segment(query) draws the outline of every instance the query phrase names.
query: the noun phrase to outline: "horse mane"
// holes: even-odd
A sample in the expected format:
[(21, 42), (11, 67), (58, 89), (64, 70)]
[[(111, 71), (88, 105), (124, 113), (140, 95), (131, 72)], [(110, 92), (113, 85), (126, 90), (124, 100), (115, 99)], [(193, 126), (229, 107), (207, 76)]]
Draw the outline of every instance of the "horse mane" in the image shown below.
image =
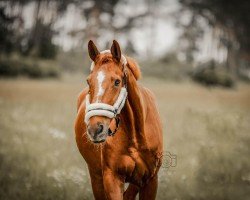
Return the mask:
[(137, 80), (141, 78), (141, 72), (139, 66), (135, 60), (133, 58), (129, 57), (126, 56), (127, 61), (128, 63), (128, 67), (131, 71), (135, 78)]

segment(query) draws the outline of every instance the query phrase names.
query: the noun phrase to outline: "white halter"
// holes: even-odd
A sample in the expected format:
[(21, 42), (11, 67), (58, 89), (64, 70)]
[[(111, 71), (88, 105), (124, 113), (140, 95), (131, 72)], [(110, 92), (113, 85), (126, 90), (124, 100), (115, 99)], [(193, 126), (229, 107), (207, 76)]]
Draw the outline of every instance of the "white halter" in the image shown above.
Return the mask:
[[(103, 116), (113, 119), (111, 118), (115, 118), (118, 113), (119, 115), (121, 111), (125, 104), (127, 96), (127, 91), (126, 87), (123, 86), (120, 91), (119, 95), (116, 101), (113, 106), (105, 103), (94, 103), (90, 104), (89, 98), (89, 94), (86, 95), (86, 100), (85, 98), (86, 103), (85, 118), (85, 123), (88, 124), (90, 118), (94, 116)], [(127, 63), (126, 57), (122, 55), (121, 58), (122, 65), (125, 67)], [(99, 53), (102, 53), (100, 54), (110, 53), (110, 50), (106, 50)], [(92, 62), (91, 67), (91, 72), (94, 68), (95, 64), (96, 63)]]

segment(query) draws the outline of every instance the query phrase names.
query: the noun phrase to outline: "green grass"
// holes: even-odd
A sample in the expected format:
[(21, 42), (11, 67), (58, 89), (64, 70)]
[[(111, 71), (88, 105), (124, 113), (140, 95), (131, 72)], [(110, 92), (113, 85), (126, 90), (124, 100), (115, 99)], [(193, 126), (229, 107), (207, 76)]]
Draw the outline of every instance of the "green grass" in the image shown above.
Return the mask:
[[(183, 82), (181, 84), (166, 82), (148, 78), (142, 83), (154, 91), (164, 126), (164, 144), (165, 150), (177, 155), (177, 166), (169, 169), (164, 168), (160, 169), (158, 199), (247, 199), (250, 194), (250, 162), (249, 158), (250, 152), (250, 86), (240, 85), (233, 90), (227, 90), (220, 88), (207, 89), (191, 83)], [(71, 75), (58, 80), (52, 80), (4, 79), (0, 80), (0, 199), (16, 199), (23, 200), (30, 199), (34, 200), (39, 199), (93, 199), (88, 173), (85, 162), (79, 153), (74, 140), (74, 119), (76, 115), (76, 101), (78, 94), (85, 84), (85, 79)]]

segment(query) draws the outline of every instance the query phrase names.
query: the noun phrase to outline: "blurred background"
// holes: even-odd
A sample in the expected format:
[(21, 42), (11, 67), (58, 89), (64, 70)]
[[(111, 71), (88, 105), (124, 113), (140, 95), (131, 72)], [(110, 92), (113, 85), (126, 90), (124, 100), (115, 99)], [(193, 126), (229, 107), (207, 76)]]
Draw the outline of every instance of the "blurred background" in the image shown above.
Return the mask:
[(143, 79), (139, 81), (155, 93), (164, 128), (164, 149), (177, 157), (177, 166), (160, 169), (158, 199), (248, 199), (250, 195), (250, 77), (250, 2), (245, 0), (103, 0), (17, 0), (5, 1), (1, 0), (0, 5), (0, 199), (66, 199), (70, 200), (81, 199), (93, 199), (88, 172), (84, 161), (77, 149), (74, 138), (74, 121), (76, 114), (76, 101), (79, 93), (86, 85), (86, 77), (89, 72), (90, 62), (87, 50), (87, 43), (91, 38), (101, 50), (109, 49), (113, 39), (119, 40), (123, 53), (135, 58), (141, 66)]

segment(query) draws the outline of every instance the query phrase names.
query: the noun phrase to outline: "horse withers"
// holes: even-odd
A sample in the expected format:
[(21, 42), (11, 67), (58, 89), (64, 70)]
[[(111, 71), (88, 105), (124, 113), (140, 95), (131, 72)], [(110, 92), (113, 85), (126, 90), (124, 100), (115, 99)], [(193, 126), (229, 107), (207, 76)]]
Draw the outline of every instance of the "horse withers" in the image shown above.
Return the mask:
[[(141, 200), (150, 200), (156, 198), (158, 180), (157, 175), (162, 162), (163, 142), (162, 128), (158, 111), (156, 106), (154, 97), (150, 90), (140, 85), (137, 81), (141, 75), (139, 67), (133, 59), (122, 55), (118, 42), (114, 40), (110, 50), (99, 52), (93, 41), (89, 40), (88, 49), (89, 55), (92, 60), (91, 71), (87, 79), (88, 87), (84, 89), (79, 96), (77, 105), (78, 109), (77, 116), (75, 123), (75, 132), (77, 145), (81, 154), (85, 160), (88, 166), (94, 197), (98, 200), (108, 199), (112, 200), (131, 199), (135, 199), (138, 193)], [(124, 185), (127, 181), (130, 184), (124, 192)]]

